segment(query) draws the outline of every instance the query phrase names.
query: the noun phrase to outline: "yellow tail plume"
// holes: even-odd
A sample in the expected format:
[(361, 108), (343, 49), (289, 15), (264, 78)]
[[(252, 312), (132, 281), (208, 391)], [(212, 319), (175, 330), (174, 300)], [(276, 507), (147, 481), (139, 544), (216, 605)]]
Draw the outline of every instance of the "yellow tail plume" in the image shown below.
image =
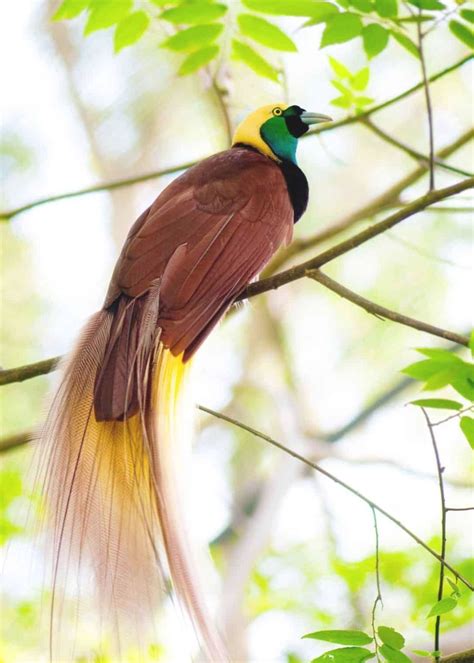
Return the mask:
[(91, 587), (95, 587), (100, 618), (97, 623), (102, 631), (111, 626), (119, 651), (133, 640), (141, 641), (147, 625), (152, 624), (169, 576), (177, 596), (192, 622), (207, 660), (220, 662), (228, 660), (225, 649), (209, 616), (201, 591), (197, 558), (187, 529), (181, 489), (185, 448), (189, 443), (187, 424), (191, 410), (185, 398), (188, 366), (159, 344), (156, 349), (152, 372), (151, 402), (141, 405), (138, 412), (124, 421), (97, 421), (94, 412), (94, 380), (105, 355), (113, 320), (113, 313), (102, 311), (92, 317), (64, 368), (64, 375), (43, 430), (39, 447), (41, 471), (51, 531), (53, 588), (51, 606), (50, 659), (65, 661), (77, 654), (75, 642), (62, 628), (67, 593), (73, 588), (79, 602)]

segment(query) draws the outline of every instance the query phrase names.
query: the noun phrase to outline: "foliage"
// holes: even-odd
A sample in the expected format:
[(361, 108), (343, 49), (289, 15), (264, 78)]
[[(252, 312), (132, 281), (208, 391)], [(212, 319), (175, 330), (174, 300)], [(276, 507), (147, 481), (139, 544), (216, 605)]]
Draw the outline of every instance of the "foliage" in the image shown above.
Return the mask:
[[(440, 410), (456, 411), (458, 413), (452, 416), (459, 419), (459, 426), (470, 446), (474, 449), (474, 418), (465, 412), (474, 411), (474, 362), (461, 359), (454, 351), (438, 348), (419, 348), (418, 352), (427, 358), (409, 365), (402, 371), (407, 375), (424, 383), (424, 391), (436, 391), (450, 387), (463, 397), (464, 401), (442, 398), (419, 399), (412, 401), (415, 406)], [(472, 357), (474, 357), (474, 331), (470, 338), (470, 349)]]
[[(246, 65), (256, 74), (276, 82), (280, 81), (279, 67), (268, 51), (297, 52), (296, 44), (286, 31), (266, 17), (299, 19), (304, 30), (323, 26), (320, 49), (359, 39), (369, 60), (384, 51), (391, 39), (415, 57), (420, 57), (414, 31), (416, 22), (422, 22), (426, 34), (449, 16), (449, 29), (454, 37), (470, 48), (474, 48), (471, 10), (463, 8), (463, 0), (457, 4), (455, 13), (440, 0), (409, 0), (408, 4), (393, 0), (336, 0), (332, 2), (313, 0), (242, 0), (243, 8), (236, 13), (232, 1), (216, 2), (212, 0), (149, 0), (139, 5), (132, 0), (64, 0), (53, 16), (55, 20), (73, 19), (85, 14), (84, 34), (88, 35), (99, 30), (112, 28), (114, 32), (114, 46), (116, 53), (138, 41), (154, 24), (171, 34), (160, 46), (190, 53), (181, 64), (178, 74), (190, 74), (216, 61), (220, 53), (226, 54), (228, 44), (232, 45), (231, 54), (234, 59)], [(358, 105), (354, 103), (350, 93), (344, 91), (335, 103), (344, 108), (358, 108), (369, 103), (365, 97), (359, 97)]]

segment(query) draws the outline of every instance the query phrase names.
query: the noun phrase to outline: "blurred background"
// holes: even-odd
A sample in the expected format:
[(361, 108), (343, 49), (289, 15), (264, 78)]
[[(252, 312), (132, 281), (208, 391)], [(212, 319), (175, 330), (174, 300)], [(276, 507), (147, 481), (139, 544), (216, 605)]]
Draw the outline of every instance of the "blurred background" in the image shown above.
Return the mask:
[[(178, 56), (157, 46), (166, 35), (159, 21), (136, 45), (113, 56), (111, 31), (101, 30), (83, 39), (83, 18), (68, 24), (49, 21), (57, 3), (32, 0), (4, 6), (1, 24), (2, 72), (1, 207), (8, 210), (36, 199), (188, 163), (229, 147), (229, 127), (258, 105), (284, 100), (340, 119), (347, 112), (330, 104), (334, 96), (328, 52), (354, 72), (365, 66), (366, 54), (353, 42), (318, 51), (321, 27), (303, 31), (300, 18), (278, 20), (298, 46), (298, 53), (278, 54), (275, 60), (284, 72), (284, 85), (260, 78), (241, 63), (227, 61), (218, 91), (205, 73), (177, 77)], [(428, 432), (420, 409), (404, 405), (419, 394), (420, 385), (402, 376), (400, 370), (417, 359), (414, 347), (449, 345), (416, 331), (371, 316), (312, 281), (301, 280), (251, 300), (219, 326), (201, 352), (194, 368), (198, 403), (237, 418), (301, 452), (381, 504), (432, 546), (439, 549), (440, 513), (436, 468)], [(309, 661), (327, 649), (322, 642), (300, 639), (305, 633), (326, 628), (368, 628), (375, 596), (375, 535), (370, 507), (263, 441), (200, 412), (192, 472), (193, 518), (202, 538), (210, 543), (217, 577), (208, 581), (215, 608), (229, 636), (233, 660), (275, 663)], [(174, 176), (169, 175), (132, 186), (43, 205), (22, 213), (0, 227), (3, 265), (1, 365), (13, 367), (68, 352), (86, 318), (101, 306), (117, 254), (132, 222)], [(403, 313), (461, 333), (472, 329), (472, 217), (466, 192), (440, 210), (423, 212), (327, 266), (327, 273), (364, 296)], [(22, 516), (37, 500), (26, 479), (32, 450), (26, 445), (1, 453), (0, 552), (3, 577), (1, 663), (48, 661), (42, 610), (45, 601), (42, 553), (33, 527)], [(298, 238), (307, 237), (345, 219), (418, 167), (415, 161), (358, 123), (300, 141), (299, 162), (310, 182), (310, 205), (295, 233)], [(378, 620), (403, 632), (410, 648), (431, 649), (433, 622), (425, 616), (436, 599), (438, 564), (399, 529), (379, 516), (383, 606)], [(472, 110), (472, 68), (469, 63), (432, 84), (436, 149), (448, 145), (469, 128)], [(46, 398), (59, 379), (56, 373), (2, 387), (2, 437), (33, 430), (42, 420)], [(455, 421), (437, 428), (449, 506), (472, 505), (472, 454)], [(367, 94), (379, 103), (420, 81), (420, 62), (393, 42), (372, 64)], [(420, 152), (428, 153), (424, 98), (419, 92), (377, 114), (377, 121), (386, 131)], [(468, 577), (474, 578), (472, 512), (449, 512), (449, 560)], [(160, 607), (159, 639), (149, 651), (150, 660), (183, 662), (182, 621), (170, 600)], [(467, 49), (442, 25), (425, 42), (429, 73), (435, 73), (464, 56)], [(463, 594), (456, 609), (443, 618), (443, 651), (473, 646), (467, 595)], [(78, 637), (78, 661), (99, 661), (98, 647), (84, 626)], [(472, 141), (454, 153), (449, 162), (469, 171), (473, 166)], [(404, 202), (426, 191), (426, 175), (400, 194)], [(437, 188), (457, 181), (453, 173), (437, 170)], [(294, 263), (311, 256), (311, 252), (294, 256)], [(367, 215), (359, 228), (375, 220)]]

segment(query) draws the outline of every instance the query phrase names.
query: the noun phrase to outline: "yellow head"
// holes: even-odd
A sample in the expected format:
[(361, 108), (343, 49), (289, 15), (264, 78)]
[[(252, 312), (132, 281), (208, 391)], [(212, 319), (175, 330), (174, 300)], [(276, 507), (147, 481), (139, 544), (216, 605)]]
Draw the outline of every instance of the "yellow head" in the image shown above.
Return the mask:
[(277, 161), (283, 161), (287, 160), (295, 162), (297, 142), (298, 138), (308, 131), (311, 124), (331, 121), (330, 117), (321, 114), (308, 112), (296, 105), (289, 106), (281, 103), (263, 106), (252, 113), (238, 126), (233, 138), (233, 145), (244, 144), (255, 148), (265, 155)]

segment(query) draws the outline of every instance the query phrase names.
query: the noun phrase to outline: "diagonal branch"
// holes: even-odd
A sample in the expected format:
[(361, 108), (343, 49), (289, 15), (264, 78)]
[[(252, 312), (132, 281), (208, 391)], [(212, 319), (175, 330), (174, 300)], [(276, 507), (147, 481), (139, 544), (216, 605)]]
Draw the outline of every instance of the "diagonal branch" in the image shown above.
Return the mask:
[(307, 271), (307, 276), (344, 298), (350, 301), (370, 313), (392, 321), (430, 334), (465, 346), (469, 346), (469, 338), (465, 336), (443, 329), (409, 317), (388, 309), (369, 300), (350, 290), (317, 269)]
[(441, 556), (401, 522), (373, 501), (345, 482), (312, 461), (274, 439), (259, 431), (222, 413), (215, 411), (204, 406), (199, 406), (200, 410), (217, 418), (227, 422), (267, 442), (330, 479), (350, 492), (366, 503), (372, 508), (384, 516), (399, 527), (415, 541), (454, 574), (456, 578), (472, 591), (474, 591), (474, 586), (448, 563)]
[[(42, 205), (62, 200), (94, 193), (112, 190), (133, 185), (158, 178), (164, 175), (174, 174), (193, 166), (197, 162), (193, 161), (188, 163), (134, 177), (117, 180), (51, 196), (39, 199), (4, 212), (0, 212), (0, 221), (7, 221), (24, 212)], [(386, 108), (411, 95), (423, 87), (424, 82), (422, 81), (414, 86), (358, 115), (350, 116), (339, 121), (318, 127), (304, 136), (303, 138), (329, 131), (358, 122), (369, 117), (373, 114)], [(443, 77), (462, 66), (471, 60), (473, 56), (468, 55), (429, 78), (429, 82), (433, 82)]]
[[(274, 276), (249, 285), (237, 299), (239, 301), (276, 289), (291, 282), (307, 277), (309, 271), (318, 269), (325, 264), (363, 244), (370, 239), (377, 236), (420, 211), (433, 204), (470, 188), (474, 187), (474, 176), (445, 188), (427, 193), (385, 219), (363, 231), (323, 252), (310, 260), (282, 272)], [(40, 375), (48, 373), (55, 369), (60, 358), (56, 357), (33, 364), (11, 369), (0, 371), (0, 386), (14, 382), (22, 381)], [(448, 332), (452, 338), (456, 337), (456, 332)]]
[(51, 358), (34, 363), (10, 369), (0, 370), (0, 386), (17, 382), (21, 382), (54, 371), (57, 367), (61, 359), (60, 355), (55, 357)]
[(309, 270), (318, 269), (325, 264), (346, 253), (388, 230), (404, 220), (416, 214), (431, 205), (442, 200), (474, 187), (474, 176), (450, 186), (429, 192), (407, 205), (402, 209), (390, 215), (385, 219), (377, 223), (346, 240), (339, 243), (311, 259), (268, 278), (249, 285), (239, 297), (238, 301), (275, 289), (306, 276)]
[[(306, 239), (294, 240), (286, 250), (280, 252), (271, 262), (264, 271), (262, 275), (264, 278), (272, 275), (278, 270), (290, 259), (301, 252), (308, 250), (334, 237), (359, 222), (372, 217), (381, 211), (399, 203), (400, 196), (404, 190), (416, 183), (427, 172), (427, 165), (423, 164), (391, 186), (385, 191), (374, 199), (335, 223), (325, 228)], [(447, 158), (474, 138), (474, 129), (470, 128), (451, 143), (440, 150), (437, 154), (438, 159)]]
[[(376, 135), (389, 144), (399, 149), (418, 161), (429, 165), (431, 156), (427, 156), (421, 153), (395, 138), (373, 123), (374, 122), (367, 117), (363, 123)], [(464, 177), (468, 177), (473, 176), (473, 173), (467, 171), (448, 164), (438, 158), (434, 158), (433, 161), (434, 165)]]

